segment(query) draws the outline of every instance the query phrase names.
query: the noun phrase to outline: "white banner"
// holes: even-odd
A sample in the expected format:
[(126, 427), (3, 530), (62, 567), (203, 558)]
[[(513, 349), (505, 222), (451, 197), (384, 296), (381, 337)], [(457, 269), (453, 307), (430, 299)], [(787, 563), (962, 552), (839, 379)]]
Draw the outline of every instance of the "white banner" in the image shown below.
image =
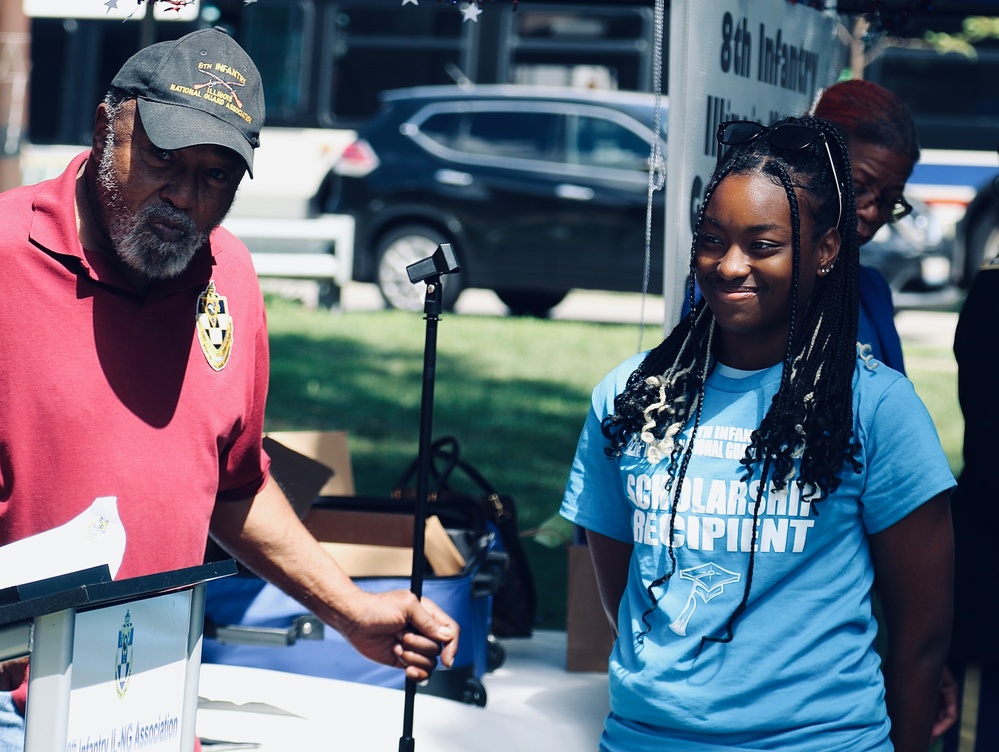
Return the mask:
[(190, 590), (84, 612), (77, 615), (73, 657), (69, 720), (66, 752), (135, 752), (139, 750), (158, 752), (180, 752), (185, 693), (188, 637), (192, 594)]
[(845, 48), (837, 40), (835, 15), (785, 0), (712, 0), (708, 2), (670, 2), (669, 93), (664, 287), (666, 332), (677, 323), (686, 287), (693, 228), (703, 193), (717, 158), (715, 136), (718, 124), (727, 120), (753, 120), (767, 124), (783, 116), (804, 114), (819, 91), (835, 81), (845, 60)]
[[(141, 3), (137, 0), (23, 0), (24, 14), (29, 17), (44, 17), (119, 20), (138, 20), (144, 18), (149, 0)], [(159, 21), (196, 21), (200, 12), (200, 0), (153, 0), (154, 18)]]

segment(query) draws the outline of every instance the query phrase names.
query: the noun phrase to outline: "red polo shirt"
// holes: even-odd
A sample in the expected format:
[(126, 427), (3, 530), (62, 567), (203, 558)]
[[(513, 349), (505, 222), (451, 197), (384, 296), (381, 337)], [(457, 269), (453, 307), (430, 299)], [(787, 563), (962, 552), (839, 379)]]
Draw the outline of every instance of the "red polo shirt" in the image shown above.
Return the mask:
[[(79, 243), (74, 206), (75, 179), (88, 154), (81, 154), (59, 178), (0, 194), (0, 479), (0, 545), (62, 525), (83, 511), (98, 497), (114, 496), (126, 534), (126, 548), (118, 579), (201, 564), (211, 515), (215, 502), (252, 497), (264, 484), (269, 463), (261, 444), (269, 362), (265, 312), (256, 273), (244, 244), (220, 228), (181, 277), (155, 283), (143, 294), (136, 293), (109, 260)], [(221, 371), (211, 367), (196, 330), (199, 297), (211, 282), (227, 303), (232, 339), (230, 356)]]

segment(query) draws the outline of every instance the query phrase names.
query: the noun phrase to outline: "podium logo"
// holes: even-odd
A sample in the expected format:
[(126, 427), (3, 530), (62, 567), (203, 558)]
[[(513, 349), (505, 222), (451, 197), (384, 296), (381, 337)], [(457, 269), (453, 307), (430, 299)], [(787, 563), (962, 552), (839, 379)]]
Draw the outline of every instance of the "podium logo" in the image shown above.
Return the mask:
[(118, 696), (122, 699), (126, 694), (132, 669), (134, 629), (131, 621), (130, 612), (126, 611), (124, 622), (121, 627), (118, 634), (118, 648), (116, 654), (115, 679), (115, 685)]

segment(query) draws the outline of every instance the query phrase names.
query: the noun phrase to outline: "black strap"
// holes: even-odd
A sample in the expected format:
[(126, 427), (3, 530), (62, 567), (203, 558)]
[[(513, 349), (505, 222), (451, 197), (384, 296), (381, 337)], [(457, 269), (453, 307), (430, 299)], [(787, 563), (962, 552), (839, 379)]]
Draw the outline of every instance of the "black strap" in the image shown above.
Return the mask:
[[(495, 525), (507, 557), (507, 562), (503, 585), (496, 590), (493, 596), (493, 632), (499, 636), (529, 636), (532, 632), (536, 608), (535, 585), (528, 560), (520, 540), (514, 498), (501, 496), (490, 482), (473, 466), (461, 458), (459, 441), (453, 436), (445, 436), (431, 443), (432, 488), (429, 493), (431, 503), (440, 504), (446, 499), (460, 500), (463, 508), (477, 510), (476, 514)], [(396, 499), (412, 498), (413, 492), (410, 487), (416, 475), (419, 457), (404, 470), (392, 495)], [(479, 491), (470, 493), (457, 490), (451, 485), (457, 470)]]
[[(460, 447), (455, 437), (446, 436), (433, 441), (430, 448), (431, 462), (431, 472), (434, 488), (430, 489), (432, 498), (437, 491), (444, 490), (447, 486), (447, 481), (460, 460)], [(419, 456), (410, 463), (400, 477), (393, 495), (397, 497), (401, 495), (401, 490), (410, 485), (415, 477), (419, 464)], [(443, 466), (439, 466), (439, 461), (443, 461)]]
[[(434, 488), (430, 492), (432, 502), (441, 491), (453, 491), (449, 482), (456, 469), (460, 470), (479, 490), (488, 502), (490, 515), (495, 522), (503, 522), (514, 516), (509, 500), (504, 500), (493, 486), (479, 471), (460, 456), (461, 450), (457, 438), (453, 436), (446, 436), (436, 439), (431, 445), (431, 464)], [(401, 498), (403, 494), (402, 490), (411, 483), (418, 466), (418, 457), (404, 471), (393, 493), (394, 497)]]
[(479, 471), (465, 461), (458, 459), (456, 465), (463, 473), (477, 485), (489, 503), (494, 521), (498, 523), (506, 521), (513, 516), (513, 510), (509, 500), (504, 500), (497, 491), (485, 478)]

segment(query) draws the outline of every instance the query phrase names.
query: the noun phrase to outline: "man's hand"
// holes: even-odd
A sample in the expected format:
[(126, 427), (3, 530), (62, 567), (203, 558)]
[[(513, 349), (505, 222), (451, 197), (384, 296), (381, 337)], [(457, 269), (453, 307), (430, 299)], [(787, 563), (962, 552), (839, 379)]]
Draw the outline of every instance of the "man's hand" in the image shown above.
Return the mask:
[(408, 678), (418, 681), (426, 680), (436, 666), (438, 657), (446, 668), (452, 666), (457, 650), (459, 626), (426, 597), (420, 603), (411, 592), (398, 590), (380, 594), (363, 593), (355, 598), (349, 609), (350, 622), (338, 624), (340, 631), (359, 653), (376, 662), (404, 668)]
[(29, 662), (29, 657), (24, 657), (0, 663), (0, 691), (13, 691), (22, 685), (25, 681)]
[(429, 677), (439, 657), (445, 666), (452, 665), (457, 651), (458, 625), (430, 600), (424, 598), (422, 605), (411, 592), (400, 590), (379, 594), (366, 592), (350, 579), (303, 525), (273, 478), (269, 478), (264, 488), (252, 500), (217, 502), (212, 518), (211, 532), (215, 540), (250, 569), (297, 600), (323, 621), (339, 631), (364, 656), (379, 663), (405, 668), (407, 676), (419, 682)]

